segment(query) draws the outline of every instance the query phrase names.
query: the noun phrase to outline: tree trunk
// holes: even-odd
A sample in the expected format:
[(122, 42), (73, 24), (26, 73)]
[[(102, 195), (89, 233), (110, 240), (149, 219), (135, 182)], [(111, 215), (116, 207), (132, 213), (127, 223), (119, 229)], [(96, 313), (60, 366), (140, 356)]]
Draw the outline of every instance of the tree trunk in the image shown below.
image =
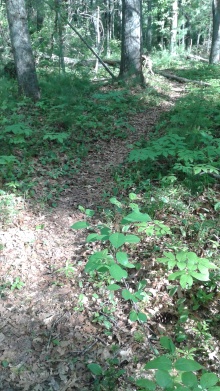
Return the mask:
[(213, 22), (212, 41), (210, 56), (209, 61), (210, 64), (215, 64), (219, 62), (220, 60), (220, 0), (213, 0), (212, 2)]
[(146, 40), (146, 44), (148, 53), (150, 53), (152, 48), (152, 0), (148, 0), (147, 3), (147, 9), (148, 13), (147, 20), (147, 27)]
[(55, 0), (56, 11), (55, 22), (55, 30), (57, 31), (58, 35), (59, 54), (59, 71), (62, 71), (62, 73), (65, 73), (65, 69), (64, 52), (63, 33), (63, 23), (61, 15), (61, 12), (62, 0)]
[(174, 55), (176, 54), (177, 37), (178, 19), (178, 0), (174, 0), (172, 6), (172, 21), (171, 32), (170, 49), (170, 53)]
[(25, 0), (6, 0), (7, 14), (9, 26), (12, 47), (16, 70), (18, 83), (19, 87), (19, 92), (29, 97), (35, 101), (39, 99), (40, 95), (37, 78), (33, 54), (30, 39), (27, 22), (27, 15), (25, 7)]
[(142, 70), (141, 52), (142, 50), (142, 38), (141, 17), (142, 9), (141, 5), (141, 0), (122, 0), (122, 34), (121, 57), (121, 61), (120, 72), (119, 77), (126, 78), (133, 76), (135, 76), (142, 84), (144, 80)]

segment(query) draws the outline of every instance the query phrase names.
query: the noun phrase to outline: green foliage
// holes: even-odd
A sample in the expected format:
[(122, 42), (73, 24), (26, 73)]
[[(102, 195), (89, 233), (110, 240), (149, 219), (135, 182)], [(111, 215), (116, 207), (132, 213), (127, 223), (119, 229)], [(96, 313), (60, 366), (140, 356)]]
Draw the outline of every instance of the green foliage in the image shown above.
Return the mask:
[[(164, 183), (168, 182), (172, 182), (181, 177), (195, 178), (196, 181), (199, 176), (206, 174), (214, 174), (219, 175), (220, 166), (219, 165), (218, 158), (220, 151), (220, 139), (216, 139), (211, 135), (205, 132), (200, 132), (200, 136), (197, 142), (194, 141), (186, 135), (185, 137), (171, 132), (171, 133), (156, 140), (149, 143), (147, 148), (132, 150), (129, 156), (129, 162), (136, 162), (142, 169), (143, 161), (145, 165), (144, 174), (152, 178), (154, 177), (161, 178)], [(153, 169), (158, 166), (158, 170)]]
[(179, 358), (176, 354), (176, 349), (171, 339), (167, 337), (162, 337), (160, 341), (162, 347), (168, 351), (168, 354), (160, 356), (148, 362), (145, 366), (145, 370), (154, 370), (154, 378), (153, 380), (143, 377), (136, 380), (136, 386), (143, 391), (145, 390), (152, 391), (159, 389), (163, 389), (172, 391), (177, 390), (183, 390), (190, 391), (201, 390), (220, 391), (220, 387), (216, 384), (220, 381), (215, 373), (204, 373), (200, 376), (193, 373), (200, 370), (204, 367), (193, 359), (183, 358)]
[(4, 225), (5, 226), (10, 222), (11, 222), (18, 212), (17, 204), (21, 203), (23, 202), (22, 198), (18, 197), (17, 198), (14, 194), (10, 194), (2, 190), (0, 190), (0, 225)]
[(190, 288), (193, 284), (193, 280), (196, 279), (200, 281), (209, 281), (209, 269), (214, 269), (218, 267), (207, 259), (203, 258), (199, 258), (194, 252), (181, 251), (176, 254), (164, 252), (165, 257), (156, 259), (157, 261), (167, 265), (169, 270), (178, 268), (179, 270), (169, 275), (169, 280), (179, 279), (181, 287), (185, 289)]
[(94, 385), (93, 386), (93, 390), (98, 391), (100, 390), (113, 391), (116, 389), (117, 383), (119, 378), (124, 375), (125, 371), (124, 369), (120, 369), (118, 368), (119, 364), (119, 360), (116, 358), (112, 359), (109, 359), (107, 363), (107, 368), (102, 368), (99, 364), (95, 363), (88, 364), (88, 368), (92, 373), (95, 377)]
[[(66, 181), (78, 172), (82, 160), (87, 154), (89, 149), (96, 148), (95, 143), (101, 140), (107, 141), (113, 138), (127, 138), (127, 132), (135, 130), (128, 124), (127, 115), (142, 109), (139, 96), (134, 95), (127, 89), (113, 89), (103, 91), (98, 84), (91, 83), (88, 77), (81, 78), (68, 74), (59, 76), (54, 72), (49, 75), (43, 74), (41, 79), (42, 99), (34, 104), (26, 98), (18, 98), (8, 94), (9, 87), (7, 83), (1, 85), (3, 99), (1, 106), (3, 114), (0, 120), (1, 135), (0, 140), (0, 163), (2, 170), (3, 185), (17, 182), (16, 189), (25, 192), (34, 197), (39, 185), (45, 191), (42, 195), (42, 201), (55, 205), (55, 200), (68, 185), (59, 186), (59, 178), (66, 177)], [(57, 183), (53, 183), (51, 179), (56, 179)], [(7, 87), (7, 94), (3, 89)]]
[(203, 90), (195, 88), (188, 94), (178, 102), (173, 110), (163, 116), (156, 127), (156, 132), (150, 136), (150, 141), (140, 140), (134, 144), (128, 158), (128, 164), (115, 174), (115, 178), (120, 186), (131, 188), (135, 186), (138, 190), (147, 189), (152, 181), (160, 180), (163, 185), (173, 184), (178, 181), (186, 185), (194, 191), (201, 190), (205, 185), (214, 183), (219, 178), (220, 168), (218, 155), (220, 151), (219, 125), (219, 105), (218, 92), (217, 88), (210, 87)]
[(21, 277), (16, 277), (12, 284), (11, 283), (11, 288), (10, 288), (12, 291), (16, 289), (20, 290), (25, 284), (20, 278)]
[[(127, 205), (132, 211), (127, 214), (127, 206), (123, 205), (116, 197), (111, 197), (110, 202), (116, 207), (118, 215), (120, 213), (122, 217), (120, 220), (120, 230), (116, 232), (112, 232), (112, 228), (104, 224), (99, 223), (97, 227), (90, 222), (86, 221), (81, 221), (74, 224), (71, 229), (87, 229), (94, 232), (88, 234), (86, 241), (87, 243), (100, 241), (105, 248), (90, 255), (85, 267), (85, 272), (91, 273), (96, 271), (102, 278), (106, 278), (106, 274), (112, 279), (111, 283), (107, 286), (107, 291), (112, 292), (121, 291), (121, 295), (124, 300), (129, 302), (133, 305), (140, 302), (144, 299), (146, 293), (145, 291), (146, 281), (142, 281), (135, 289), (131, 291), (126, 284), (129, 277), (130, 269), (139, 269), (140, 265), (137, 261), (133, 262), (129, 261), (129, 255), (126, 249), (128, 245), (136, 245), (142, 240), (143, 234), (148, 235), (154, 235), (159, 238), (164, 235), (171, 234), (170, 228), (156, 220), (152, 220), (148, 214), (140, 211), (138, 203), (131, 202)], [(169, 270), (176, 270), (168, 276), (169, 280), (180, 280), (180, 286), (184, 289), (190, 289), (195, 281), (199, 281), (206, 282), (210, 280), (209, 273), (209, 269), (217, 269), (216, 265), (205, 258), (199, 258), (193, 251), (178, 251), (175, 253), (165, 251), (162, 258), (157, 258), (157, 261), (166, 265)], [(147, 318), (145, 314), (135, 308), (130, 312), (129, 319), (132, 321), (146, 322)], [(179, 303), (180, 323), (186, 322), (188, 314), (181, 305), (184, 303)], [(137, 198), (134, 193), (130, 193), (129, 197), (132, 202)], [(170, 291), (171, 296), (175, 294), (176, 288)], [(86, 214), (89, 216), (93, 215), (89, 209)], [(179, 335), (178, 339), (184, 339), (184, 335)], [(135, 227), (135, 234), (129, 232), (131, 228), (133, 232)]]
[(71, 263), (68, 262), (70, 261), (66, 261), (66, 263), (65, 267), (58, 269), (57, 272), (60, 273), (58, 272), (64, 273), (67, 278), (72, 277), (75, 272), (75, 269)]

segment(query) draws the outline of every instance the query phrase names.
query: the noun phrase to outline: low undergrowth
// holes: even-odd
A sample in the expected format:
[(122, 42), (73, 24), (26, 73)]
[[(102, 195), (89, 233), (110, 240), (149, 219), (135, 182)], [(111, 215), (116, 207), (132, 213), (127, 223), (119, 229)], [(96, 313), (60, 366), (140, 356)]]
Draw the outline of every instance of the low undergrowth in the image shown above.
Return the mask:
[[(95, 243), (96, 250), (89, 256), (84, 269), (93, 288), (93, 298), (100, 308), (94, 316), (94, 322), (102, 324), (107, 335), (111, 335), (114, 322), (116, 322), (120, 304), (125, 306), (129, 324), (136, 323), (136, 337), (141, 341), (149, 326), (155, 321), (164, 324), (172, 322), (173, 326), (168, 336), (164, 328), (161, 333), (160, 343), (154, 351), (156, 358), (142, 367), (141, 377), (130, 377), (126, 380), (130, 386), (136, 385), (137, 389), (146, 390), (164, 389), (175, 390), (207, 389), (213, 386), (216, 391), (220, 389), (217, 375), (209, 372), (206, 361), (208, 352), (214, 348), (215, 330), (220, 319), (215, 307), (217, 302), (220, 278), (219, 269), (219, 220), (217, 213), (211, 229), (200, 224), (200, 219), (205, 220), (202, 206), (198, 217), (191, 223), (192, 215), (198, 205), (198, 200), (188, 207), (179, 199), (180, 192), (166, 197), (161, 193), (156, 201), (152, 192), (149, 200), (147, 195), (141, 196), (130, 192), (128, 200), (119, 201), (115, 196), (109, 200), (114, 207), (103, 213), (104, 222), (93, 225), (94, 211), (80, 207), (88, 218), (73, 224), (72, 229), (88, 229), (87, 244)], [(106, 389), (110, 390), (117, 389), (118, 378), (126, 379), (126, 370), (119, 370), (121, 361), (117, 358), (114, 362), (108, 362), (115, 376), (114, 381), (109, 379), (109, 370), (104, 369), (100, 363), (89, 364), (88, 367), (95, 377), (94, 390)], [(167, 299), (166, 311), (152, 308), (155, 301), (152, 295), (152, 284), (156, 278), (158, 287), (162, 285)], [(81, 294), (79, 310), (87, 306), (88, 301), (86, 291)], [(149, 369), (156, 370), (155, 374), (147, 375)], [(193, 374), (196, 370), (200, 371), (198, 375)], [(112, 366), (116, 366), (114, 372)]]
[(165, 116), (157, 126), (156, 134), (152, 135), (150, 142), (142, 140), (131, 146), (131, 151), (128, 158), (128, 164), (116, 172), (115, 177), (118, 182), (123, 184), (123, 187), (129, 188), (134, 185), (139, 190), (144, 190), (152, 182), (158, 181), (163, 184), (170, 184), (180, 181), (194, 192), (200, 191), (210, 184), (211, 186), (220, 180), (220, 173), (219, 156), (220, 152), (219, 123), (219, 94), (218, 89), (212, 88), (208, 88), (204, 90), (195, 89), (179, 101), (175, 107), (169, 114)]
[[(214, 86), (204, 90), (193, 88), (173, 109), (162, 117), (149, 141), (144, 139), (132, 145), (127, 161), (112, 173), (117, 196), (109, 195), (109, 206), (97, 206), (93, 210), (82, 205), (78, 208), (85, 218), (72, 225), (72, 229), (86, 232), (85, 252), (79, 264), (69, 259), (63, 267), (53, 268), (54, 285), (62, 287), (73, 281), (78, 285), (76, 306), (70, 309), (75, 315), (89, 313), (91, 323), (96, 325), (101, 341), (106, 348), (104, 360), (92, 360), (85, 349), (84, 363), (91, 374), (89, 388), (95, 391), (140, 390), (219, 391), (219, 310), (220, 260), (219, 179), (220, 175), (219, 156), (220, 150), (218, 89)], [(9, 192), (23, 192), (36, 199), (36, 189), (40, 187), (45, 195), (45, 203), (56, 207), (55, 200), (68, 185), (65, 181), (60, 186), (59, 177), (67, 179), (76, 174), (80, 175), (81, 163), (90, 149), (99, 148), (99, 140), (124, 139), (134, 130), (129, 123), (129, 117), (144, 109), (145, 101), (152, 102), (155, 98), (140, 99), (140, 95), (123, 88), (101, 87), (76, 78), (51, 76), (42, 80), (43, 99), (34, 106), (27, 100), (11, 99), (15, 86), (4, 79), (1, 86), (3, 99), (2, 103), (0, 160), (1, 168), (1, 181), (0, 208), (4, 230), (13, 219), (21, 201)], [(13, 292), (26, 287), (22, 277), (18, 276), (0, 285), (0, 298), (9, 290)], [(63, 345), (51, 332), (48, 344)], [(62, 356), (62, 361), (70, 363), (73, 369), (78, 357), (72, 359)], [(122, 340), (119, 330), (130, 336), (128, 341)], [(4, 359), (1, 363), (5, 370), (10, 364), (10, 360)], [(44, 224), (38, 224), (35, 229), (44, 229)], [(54, 367), (60, 360), (56, 355)]]
[[(150, 337), (147, 342), (156, 358), (149, 361), (145, 358), (145, 365), (139, 364), (140, 372), (139, 376), (128, 376), (125, 369), (120, 369), (120, 359), (110, 360), (107, 368), (97, 362), (87, 365), (94, 377), (94, 390), (114, 390), (124, 382), (127, 390), (160, 390), (220, 390), (219, 382), (215, 365), (209, 365), (207, 361), (219, 340), (218, 326), (219, 322), (219, 285), (220, 281), (219, 266), (220, 249), (219, 244), (219, 231), (220, 227), (219, 212), (220, 207), (218, 191), (220, 174), (219, 157), (220, 153), (219, 132), (219, 110), (218, 89), (212, 87), (205, 90), (195, 88), (175, 106), (173, 110), (164, 116), (157, 126), (155, 135), (148, 142), (141, 140), (133, 145), (126, 164), (117, 170), (114, 177), (120, 189), (131, 191), (128, 198), (109, 198), (114, 207), (104, 211), (104, 222), (92, 223), (93, 211), (80, 208), (88, 218), (73, 225), (73, 229), (88, 229), (87, 244), (95, 242), (95, 249), (86, 262), (84, 270), (94, 289), (94, 299), (103, 304), (106, 311), (97, 311), (93, 321), (101, 323), (106, 330), (107, 335), (111, 335), (112, 325), (117, 318), (118, 303), (125, 307), (129, 325), (136, 324), (134, 337), (142, 344), (145, 340), (144, 335), (149, 335), (148, 329), (153, 323), (172, 324), (169, 333), (163, 326), (159, 332), (159, 338), (155, 348)], [(156, 292), (160, 295), (161, 284), (166, 300), (165, 311), (162, 305), (157, 308), (152, 289), (155, 280)], [(87, 301), (85, 290), (80, 299), (82, 308)]]
[(109, 85), (104, 86), (98, 83), (93, 83), (88, 79), (84, 78), (83, 80), (69, 74), (65, 76), (59, 76), (54, 73), (49, 76), (41, 74), (42, 99), (35, 104), (26, 99), (16, 97), (15, 82), (2, 77), (1, 92), (2, 99), (1, 108), (2, 115), (0, 121), (1, 134), (0, 139), (1, 143), (0, 150), (1, 182), (9, 189), (16, 189), (22, 193), (26, 193), (35, 198), (39, 197), (39, 188), (44, 189), (41, 193), (41, 197), (44, 203), (50, 202), (55, 207), (57, 198), (68, 185), (59, 183), (59, 178), (66, 178), (66, 184), (73, 175), (78, 173), (82, 161), (100, 140), (107, 142), (114, 138), (126, 139), (128, 132), (133, 132), (134, 128), (128, 123), (128, 117), (144, 109), (145, 100), (141, 100), (142, 92), (138, 95), (125, 88), (113, 88)]

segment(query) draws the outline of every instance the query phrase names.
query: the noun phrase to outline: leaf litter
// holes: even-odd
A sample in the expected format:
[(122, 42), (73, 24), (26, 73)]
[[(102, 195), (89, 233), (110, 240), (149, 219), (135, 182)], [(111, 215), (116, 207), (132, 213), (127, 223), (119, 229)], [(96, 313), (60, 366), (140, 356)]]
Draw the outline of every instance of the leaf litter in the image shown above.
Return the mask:
[[(85, 247), (86, 233), (69, 229), (72, 224), (85, 218), (78, 208), (79, 204), (86, 208), (93, 208), (104, 203), (103, 192), (110, 193), (113, 187), (112, 170), (124, 161), (128, 152), (127, 146), (143, 137), (147, 138), (162, 113), (170, 109), (171, 105), (185, 91), (173, 82), (174, 89), (171, 99), (162, 106), (139, 113), (131, 118), (130, 123), (136, 132), (130, 132), (126, 140), (97, 141), (97, 145), (89, 153), (78, 173), (73, 178), (68, 188), (61, 194), (57, 207), (49, 210), (34, 207), (30, 204), (19, 199), (14, 207), (16, 213), (11, 220), (3, 221), (0, 236), (1, 249), (0, 256), (1, 267), (0, 274), (0, 361), (2, 365), (0, 375), (0, 389), (6, 391), (50, 391), (91, 390), (94, 383), (94, 377), (88, 369), (89, 364), (96, 363), (105, 369), (109, 368), (108, 360), (118, 358), (117, 369), (126, 369), (126, 375), (119, 380), (115, 380), (112, 390), (128, 390), (127, 377), (141, 374), (142, 366), (153, 357), (158, 348), (157, 339), (161, 334), (172, 335), (172, 316), (168, 324), (153, 320), (146, 326), (140, 327), (128, 321), (129, 306), (128, 302), (122, 303), (116, 293), (114, 307), (115, 312), (107, 311), (108, 298), (100, 283), (95, 288), (93, 282), (84, 275), (84, 268), (88, 257), (94, 250), (94, 244)], [(152, 264), (147, 261), (143, 254), (143, 269), (139, 273), (144, 273), (148, 281), (151, 298), (144, 311), (153, 317), (157, 309), (165, 316), (172, 306), (172, 301), (164, 288), (168, 281), (164, 271), (157, 265), (151, 270)], [(216, 343), (211, 359), (219, 361), (219, 348)], [(135, 283), (136, 275), (131, 275), (130, 284)], [(99, 220), (98, 213), (93, 219)]]

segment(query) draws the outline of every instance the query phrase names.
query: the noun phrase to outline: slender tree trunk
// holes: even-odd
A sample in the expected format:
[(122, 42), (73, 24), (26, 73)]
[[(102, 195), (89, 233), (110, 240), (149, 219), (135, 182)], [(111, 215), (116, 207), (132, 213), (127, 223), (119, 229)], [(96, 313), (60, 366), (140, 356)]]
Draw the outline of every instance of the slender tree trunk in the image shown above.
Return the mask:
[(141, 0), (122, 0), (122, 36), (121, 57), (121, 61), (120, 72), (119, 77), (127, 78), (131, 76), (136, 76), (142, 84), (144, 80), (142, 70), (141, 51), (142, 53), (142, 19), (141, 21), (142, 13), (142, 5)]
[(62, 0), (56, 0), (55, 4), (56, 6), (56, 10), (55, 29), (56, 29), (58, 33), (59, 47), (59, 69), (62, 70), (62, 73), (65, 73), (65, 67), (64, 54), (63, 35), (63, 23), (61, 15), (61, 10)]
[(110, 52), (110, 43), (112, 36), (112, 15), (114, 4), (112, 6), (111, 1), (112, 0), (107, 0), (106, 3), (106, 56), (109, 57), (110, 57), (111, 53)]
[(147, 3), (147, 9), (148, 13), (147, 20), (147, 25), (146, 42), (147, 50), (150, 54), (152, 47), (152, 0), (148, 0)]
[(9, 26), (12, 47), (16, 70), (18, 83), (19, 87), (19, 92), (29, 97), (35, 101), (39, 99), (40, 95), (36, 72), (34, 59), (31, 44), (28, 28), (27, 21), (27, 15), (25, 7), (25, 0), (6, 0), (7, 14)]
[(186, 25), (185, 23), (186, 33), (185, 46), (186, 50), (192, 51), (191, 50), (191, 45), (192, 41), (191, 36), (191, 25), (189, 15), (187, 15), (189, 14), (185, 15), (186, 19)]
[[(96, 51), (99, 55), (100, 53), (100, 41), (101, 43), (100, 34), (100, 8), (98, 5), (95, 17), (92, 19), (94, 19), (94, 23), (96, 32)], [(96, 58), (95, 73), (99, 72), (98, 71), (98, 68), (99, 62), (98, 58)]]
[(178, 19), (178, 0), (174, 0), (172, 6), (172, 21), (171, 32), (170, 49), (170, 53), (174, 55), (176, 54), (177, 37)]
[(212, 40), (211, 50), (210, 54), (209, 63), (211, 64), (215, 64), (219, 62), (220, 60), (220, 0), (213, 0), (212, 3), (213, 21)]

